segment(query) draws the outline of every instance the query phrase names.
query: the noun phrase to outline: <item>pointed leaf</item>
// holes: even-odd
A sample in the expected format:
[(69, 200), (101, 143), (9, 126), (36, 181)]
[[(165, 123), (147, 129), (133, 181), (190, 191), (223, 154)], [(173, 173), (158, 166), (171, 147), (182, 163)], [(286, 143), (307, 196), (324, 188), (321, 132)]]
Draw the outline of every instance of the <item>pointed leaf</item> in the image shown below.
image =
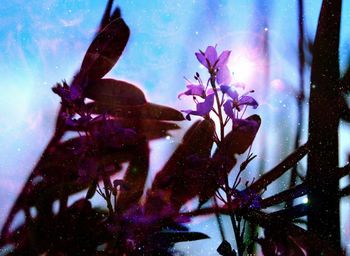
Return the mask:
[(123, 19), (119, 18), (114, 20), (99, 33), (93, 41), (89, 47), (85, 56), (83, 60), (80, 72), (83, 76), (93, 80), (102, 78), (105, 74), (109, 72), (118, 60), (122, 53), (128, 41), (130, 33), (128, 26), (125, 23)]
[(329, 241), (321, 240), (318, 235), (311, 232), (312, 231), (307, 231), (294, 224), (288, 222), (282, 218), (278, 217), (279, 216), (274, 217), (262, 212), (256, 211), (249, 211), (244, 217), (251, 222), (259, 225), (264, 228), (268, 228), (274, 232), (281, 234), (282, 233), (288, 234), (288, 239), (292, 239), (298, 246), (308, 253), (311, 252), (311, 249), (317, 248), (325, 254), (323, 255), (328, 255), (332, 256), (341, 255), (341, 252), (338, 252), (333, 249)]
[[(39, 199), (48, 202), (52, 202), (60, 198), (76, 193), (85, 189), (91, 184), (91, 180), (87, 179), (79, 179), (79, 165), (83, 152), (79, 152), (79, 150), (85, 142), (86, 138), (84, 136), (72, 139), (60, 144), (55, 147), (51, 146), (46, 149), (38, 163), (24, 185), (13, 206), (9, 213), (2, 230), (1, 236), (7, 233), (15, 216), (19, 211), (28, 209), (32, 206), (37, 204)], [(115, 150), (106, 150), (101, 149), (102, 155), (96, 155), (100, 162), (106, 165), (114, 165), (115, 168), (110, 176), (121, 169), (115, 164), (126, 162), (135, 155), (134, 147), (128, 146)]]
[(98, 184), (96, 180), (94, 180), (90, 186), (88, 190), (86, 195), (86, 199), (91, 199), (94, 195), (96, 191), (97, 185)]
[[(113, 0), (108, 0), (108, 2), (106, 6), (105, 11), (101, 20), (100, 26), (98, 32), (99, 32), (105, 28), (111, 21), (111, 12), (113, 4)], [(116, 18), (120, 18), (120, 11), (119, 9), (119, 14)], [(118, 9), (120, 8), (116, 8)]]
[(256, 181), (249, 187), (249, 189), (253, 190), (257, 192), (262, 190), (268, 186), (271, 183), (295, 165), (309, 152), (308, 145), (304, 144), (297, 149), (284, 160), (268, 172), (267, 172)]
[(287, 190), (281, 192), (270, 197), (264, 199), (260, 202), (261, 208), (265, 208), (281, 203), (289, 201), (302, 196), (306, 194), (307, 192), (307, 184), (305, 181), (304, 183), (296, 186)]
[(300, 204), (293, 206), (294, 207), (284, 209), (271, 213), (270, 216), (274, 218), (279, 218), (283, 219), (290, 220), (301, 217), (307, 215), (308, 209), (309, 208), (307, 204)]
[(145, 104), (146, 102), (145, 96), (142, 91), (136, 86), (127, 82), (118, 80), (110, 79), (97, 79), (99, 80), (88, 81), (85, 92), (85, 96), (89, 98), (107, 105), (138, 105)]
[(224, 240), (217, 249), (217, 251), (220, 255), (227, 256), (232, 256), (232, 248), (230, 244), (230, 243), (225, 240)]
[(149, 148), (148, 141), (140, 142), (136, 147), (133, 155), (130, 160), (129, 165), (123, 180), (125, 185), (130, 189), (126, 190), (121, 190), (118, 199), (117, 204), (118, 212), (123, 212), (129, 209), (133, 206), (137, 205), (142, 195), (144, 190), (149, 168)]
[(236, 154), (241, 154), (245, 152), (253, 142), (253, 141), (260, 126), (261, 120), (258, 115), (253, 115), (244, 120), (241, 126), (237, 126), (234, 130), (227, 134), (222, 142), (221, 146), (216, 151), (210, 164), (207, 168), (205, 172), (209, 176), (206, 178), (212, 182), (207, 184), (206, 188), (200, 196), (200, 201), (201, 203), (205, 202), (214, 195), (215, 191), (219, 188), (219, 184), (223, 184), (226, 176), (232, 169), (236, 163)]
[[(198, 180), (201, 176), (205, 169), (200, 167), (208, 161), (213, 143), (213, 138), (215, 126), (211, 120), (203, 120), (195, 123), (186, 133), (183, 139), (183, 141), (175, 151), (163, 168), (156, 176), (151, 188), (150, 196), (153, 194), (157, 195), (164, 192), (170, 195), (170, 202), (175, 209), (178, 209), (188, 200), (199, 194), (205, 184), (202, 183)], [(148, 206), (146, 201), (146, 208), (151, 211), (154, 206), (150, 203)], [(148, 202), (152, 202), (151, 198)]]
[(177, 231), (164, 231), (157, 233), (155, 236), (165, 240), (168, 242), (173, 243), (189, 241), (193, 241), (205, 239), (211, 238), (210, 237), (203, 233), (199, 232), (178, 231)]
[(182, 113), (172, 108), (165, 106), (155, 104), (151, 103), (147, 103), (142, 105), (132, 106), (120, 105), (114, 104), (116, 105), (108, 105), (98, 102), (93, 103), (89, 103), (88, 106), (91, 107), (94, 113), (99, 114), (107, 113), (120, 118), (145, 119), (167, 120), (176, 121), (180, 121), (184, 120)]

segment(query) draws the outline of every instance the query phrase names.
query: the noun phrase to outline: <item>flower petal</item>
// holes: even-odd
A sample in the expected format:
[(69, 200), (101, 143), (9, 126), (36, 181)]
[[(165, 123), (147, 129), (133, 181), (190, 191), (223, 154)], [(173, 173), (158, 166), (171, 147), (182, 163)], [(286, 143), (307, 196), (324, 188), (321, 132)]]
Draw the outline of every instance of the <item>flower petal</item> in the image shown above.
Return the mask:
[(230, 84), (231, 80), (231, 74), (227, 66), (226, 65), (221, 67), (220, 67), (218, 72), (217, 75), (216, 79), (218, 83), (219, 84), (223, 84), (227, 85)]
[(232, 86), (225, 85), (221, 85), (220, 88), (223, 93), (225, 93), (231, 97), (233, 101), (238, 101), (238, 94), (236, 90), (232, 89)]
[(206, 97), (206, 98), (203, 103), (198, 103), (196, 107), (196, 110), (182, 110), (182, 112), (187, 113), (186, 118), (187, 120), (191, 120), (190, 114), (191, 115), (204, 116), (206, 115), (212, 110), (214, 102), (214, 98), (215, 94), (211, 94)]
[(205, 92), (203, 85), (199, 84), (198, 85), (194, 84), (188, 84), (187, 86), (188, 90), (179, 94), (178, 97), (179, 98), (184, 95), (194, 95), (199, 96), (203, 98), (204, 98)]
[(238, 106), (239, 105), (245, 105), (252, 106), (255, 110), (258, 106), (258, 103), (253, 97), (249, 96), (242, 96), (239, 100)]
[(205, 56), (206, 58), (209, 62), (211, 67), (214, 65), (217, 60), (217, 52), (215, 48), (216, 47), (210, 46), (208, 46), (205, 52)]
[(224, 110), (227, 116), (228, 116), (233, 120), (235, 119), (233, 110), (232, 105), (232, 100), (227, 100), (223, 105)]
[(197, 58), (197, 59), (201, 64), (207, 68), (208, 68), (208, 65), (205, 55), (204, 55), (200, 52), (196, 52), (195, 54)]
[(216, 65), (217, 68), (219, 68), (223, 66), (226, 66), (228, 62), (230, 54), (231, 54), (231, 51), (225, 50), (227, 51), (223, 51), (220, 55), (218, 59), (218, 61)]
[(202, 116), (206, 115), (212, 110), (214, 103), (214, 98), (215, 94), (211, 94), (207, 96), (204, 102), (200, 103), (197, 104), (197, 110), (200, 114)]
[(232, 85), (237, 88), (240, 88), (244, 90), (246, 86), (245, 83), (241, 82), (235, 82), (237, 83), (233, 83)]

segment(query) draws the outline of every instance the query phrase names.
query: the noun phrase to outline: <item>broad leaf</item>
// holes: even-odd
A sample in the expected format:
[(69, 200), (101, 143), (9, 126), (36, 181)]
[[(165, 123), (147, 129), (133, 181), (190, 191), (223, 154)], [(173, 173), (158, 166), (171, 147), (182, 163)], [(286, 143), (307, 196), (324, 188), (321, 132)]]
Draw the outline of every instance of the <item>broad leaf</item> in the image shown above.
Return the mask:
[(136, 86), (127, 82), (118, 80), (110, 79), (99, 79), (97, 80), (93, 80), (88, 82), (86, 86), (85, 93), (86, 97), (102, 103), (108, 105), (138, 105), (145, 104), (146, 100), (144, 95), (142, 91)]
[[(213, 138), (215, 126), (213, 122), (208, 120), (203, 120), (195, 123), (186, 133), (181, 144), (178, 147), (160, 172), (157, 174), (152, 186), (149, 196), (156, 195), (157, 197), (159, 193), (164, 193), (169, 195), (170, 202), (175, 209), (178, 209), (188, 200), (199, 194), (201, 188), (206, 185), (200, 182), (202, 181), (198, 179), (204, 170), (203, 165), (208, 161), (213, 142)], [(146, 208), (150, 208), (154, 207), (152, 203), (146, 204)], [(154, 201), (150, 199), (149, 203)]]
[(119, 118), (144, 119), (168, 120), (171, 121), (180, 121), (184, 120), (182, 113), (172, 108), (165, 106), (155, 104), (151, 103), (148, 103), (141, 105), (134, 106), (130, 105), (117, 105), (119, 104), (110, 105), (97, 102), (89, 103), (88, 106), (90, 106), (93, 112), (97, 114), (102, 114), (107, 113)]
[(109, 72), (118, 60), (122, 53), (129, 39), (130, 31), (128, 27), (125, 23), (123, 19), (117, 18), (108, 25), (98, 34), (89, 47), (85, 56), (83, 60), (80, 72), (83, 76), (89, 78), (89, 80), (93, 80), (102, 78), (105, 74)]
[(125, 190), (121, 190), (118, 199), (117, 204), (118, 212), (123, 212), (129, 209), (133, 206), (137, 205), (143, 193), (148, 173), (149, 167), (149, 148), (148, 141), (141, 141), (135, 148), (135, 154), (131, 156), (128, 168), (124, 177), (124, 183), (129, 189)]

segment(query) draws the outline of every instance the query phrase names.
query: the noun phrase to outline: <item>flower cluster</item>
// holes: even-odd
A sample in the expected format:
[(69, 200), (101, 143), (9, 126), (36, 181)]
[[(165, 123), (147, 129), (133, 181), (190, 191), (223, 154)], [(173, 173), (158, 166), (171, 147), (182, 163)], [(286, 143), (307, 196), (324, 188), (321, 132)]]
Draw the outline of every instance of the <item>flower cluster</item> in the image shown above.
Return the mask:
[[(235, 88), (237, 85), (232, 83), (232, 76), (227, 65), (230, 57), (231, 51), (225, 50), (219, 56), (217, 52), (216, 47), (208, 46), (205, 52), (201, 51), (195, 53), (198, 60), (207, 70), (209, 74), (209, 78), (204, 83), (198, 72), (194, 77), (196, 84), (188, 80), (187, 90), (179, 94), (179, 98), (184, 95), (188, 96), (192, 96), (196, 104), (196, 110), (182, 110), (182, 112), (186, 113), (186, 119), (191, 120), (191, 115), (201, 116), (205, 118), (210, 118), (209, 116), (210, 112), (214, 112), (217, 115), (222, 117), (221, 107), (227, 116), (224, 125), (231, 119), (233, 124), (239, 123), (242, 119), (246, 109), (249, 106), (253, 107), (254, 109), (258, 107), (258, 102), (248, 94), (254, 91), (250, 91), (240, 96)], [(217, 109), (214, 108), (215, 99), (217, 102)], [(202, 98), (204, 101), (198, 101), (198, 97)], [(218, 96), (220, 92), (221, 97)]]

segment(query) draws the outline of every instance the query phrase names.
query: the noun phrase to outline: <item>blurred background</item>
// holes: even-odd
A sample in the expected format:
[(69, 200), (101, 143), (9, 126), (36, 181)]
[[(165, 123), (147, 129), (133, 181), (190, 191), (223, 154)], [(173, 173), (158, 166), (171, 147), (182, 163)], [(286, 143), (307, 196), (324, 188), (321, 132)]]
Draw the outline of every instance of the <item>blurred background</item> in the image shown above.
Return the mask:
[[(249, 181), (275, 165), (294, 149), (296, 143), (306, 143), (308, 110), (306, 102), (308, 97), (312, 43), (322, 0), (304, 0), (302, 16), (298, 10), (299, 0), (185, 0), (163, 1), (120, 0), (116, 3), (121, 7), (122, 14), (131, 31), (130, 40), (123, 55), (115, 67), (107, 76), (133, 82), (144, 90), (149, 101), (174, 107), (178, 109), (194, 108), (190, 98), (178, 100), (177, 96), (185, 87), (184, 77), (191, 79), (197, 70), (205, 78), (205, 71), (199, 64), (194, 54), (199, 49), (205, 50), (208, 45), (217, 45), (217, 51), (232, 50), (229, 67), (234, 74), (234, 82), (243, 82), (246, 86), (245, 90), (255, 90), (254, 96), (260, 104), (256, 112), (262, 117), (262, 126), (251, 151), (258, 155), (245, 174), (244, 179)], [(99, 23), (107, 1), (101, 0), (48, 0), (44, 2), (31, 0), (3, 1), (0, 7), (0, 170), (0, 227), (21, 187), (38, 160), (53, 132), (54, 123), (60, 100), (50, 89), (54, 84), (65, 79), (69, 82), (79, 67)], [(197, 218), (190, 225), (191, 229), (206, 233), (212, 238), (204, 241), (177, 244), (177, 248), (189, 255), (217, 255), (216, 249), (220, 243), (219, 231), (214, 218)], [(180, 123), (184, 130), (172, 133), (172, 138), (151, 142), (151, 172), (149, 176), (149, 184), (181, 140), (181, 136), (190, 123), (186, 121)], [(344, 0), (341, 30), (340, 56), (341, 70), (345, 69), (350, 58), (350, 0)], [(342, 216), (342, 244), (350, 256), (350, 238), (349, 199), (345, 198), (341, 200)], [(345, 165), (350, 149), (349, 124), (340, 124), (340, 166)], [(300, 16), (303, 24), (303, 51), (305, 56), (304, 71), (300, 72), (298, 40)], [(289, 174), (270, 187), (264, 196), (289, 186)], [(296, 101), (303, 87), (306, 101)], [(341, 186), (345, 186), (349, 180), (342, 180)], [(192, 202), (184, 208), (196, 207)], [(299, 171), (303, 175), (303, 165)], [(300, 136), (296, 139), (298, 128)]]

